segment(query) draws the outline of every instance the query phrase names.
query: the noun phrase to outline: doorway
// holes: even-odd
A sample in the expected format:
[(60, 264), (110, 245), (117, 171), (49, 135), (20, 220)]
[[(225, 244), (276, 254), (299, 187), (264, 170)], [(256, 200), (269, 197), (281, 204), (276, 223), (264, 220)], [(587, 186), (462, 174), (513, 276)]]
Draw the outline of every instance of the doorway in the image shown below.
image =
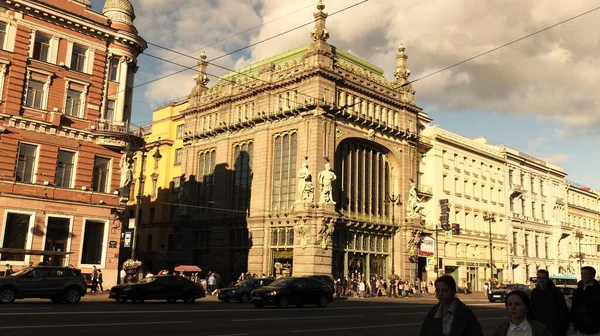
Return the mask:
[[(67, 252), (71, 222), (70, 218), (53, 217), (49, 217), (46, 230), (46, 236), (44, 248), (45, 251), (63, 252)], [(44, 264), (51, 266), (64, 266), (64, 256), (44, 256)]]

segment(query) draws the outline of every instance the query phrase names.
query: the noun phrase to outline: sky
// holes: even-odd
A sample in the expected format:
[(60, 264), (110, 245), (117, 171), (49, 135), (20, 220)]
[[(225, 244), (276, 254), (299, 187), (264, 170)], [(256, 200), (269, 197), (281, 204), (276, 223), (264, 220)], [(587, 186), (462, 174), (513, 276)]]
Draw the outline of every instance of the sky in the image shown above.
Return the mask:
[[(369, 0), (350, 9), (332, 15), (326, 20), (330, 36), (328, 42), (384, 69), (386, 77), (392, 81), (398, 45), (404, 43), (416, 95), (416, 104), (434, 119), (433, 124), (466, 137), (485, 136), (489, 143), (505, 145), (561, 166), (569, 174), (567, 179), (600, 190), (600, 94), (600, 32), (597, 28), (600, 10), (596, 10), (550, 29), (427, 78), (419, 78), (598, 7), (597, 0), (579, 0), (567, 2), (560, 0), (452, 0), (446, 1), (398, 0)], [(135, 26), (148, 42), (191, 55), (184, 57), (151, 45), (138, 59), (133, 108), (133, 123), (150, 124), (152, 111), (169, 101), (188, 95), (194, 84), (194, 71), (189, 70), (155, 81), (183, 68), (177, 65), (157, 60), (156, 56), (187, 66), (193, 66), (200, 52), (205, 51), (209, 60), (258, 42), (314, 20), (316, 0), (131, 0), (136, 12)], [(312, 24), (213, 61), (220, 66), (235, 69), (309, 43)], [(363, 0), (325, 0), (326, 11), (330, 14)], [(94, 11), (101, 11), (105, 0), (91, 0)], [(208, 72), (217, 77), (225, 71), (209, 64)], [(217, 82), (213, 76), (209, 86)]]

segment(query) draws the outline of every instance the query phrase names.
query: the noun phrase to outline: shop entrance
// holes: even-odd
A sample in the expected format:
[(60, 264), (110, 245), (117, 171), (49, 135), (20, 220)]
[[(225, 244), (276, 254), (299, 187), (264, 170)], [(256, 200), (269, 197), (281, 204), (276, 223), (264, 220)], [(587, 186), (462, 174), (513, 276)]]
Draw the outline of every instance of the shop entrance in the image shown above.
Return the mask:
[[(66, 252), (69, 237), (70, 225), (70, 218), (53, 217), (49, 217), (48, 220), (46, 232), (46, 238), (44, 248), (45, 251)], [(54, 255), (56, 256), (44, 256), (44, 263), (50, 266), (64, 266), (64, 256)]]
[(467, 277), (466, 275), (467, 287), (472, 291), (478, 291), (480, 290), (479, 281), (478, 283), (479, 278), (478, 275), (479, 269), (475, 267), (467, 267)]
[(277, 250), (272, 250), (271, 276), (277, 277), (287, 277), (292, 276), (293, 258), (293, 249), (281, 249)]

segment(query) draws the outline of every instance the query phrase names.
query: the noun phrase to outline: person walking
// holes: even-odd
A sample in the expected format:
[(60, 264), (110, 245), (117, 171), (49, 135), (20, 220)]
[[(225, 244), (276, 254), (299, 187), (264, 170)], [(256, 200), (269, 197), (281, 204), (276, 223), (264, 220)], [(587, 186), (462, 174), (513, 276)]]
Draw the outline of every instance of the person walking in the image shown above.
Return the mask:
[(563, 294), (555, 285), (553, 281), (549, 279), (549, 272), (546, 270), (538, 270), (536, 275), (537, 277), (537, 283), (536, 287), (531, 294), (531, 298), (532, 308), (537, 320), (545, 324), (551, 332), (553, 336), (566, 336), (570, 325), (570, 318), (568, 308)]
[(98, 279), (98, 271), (96, 267), (97, 266), (93, 266), (93, 270), (91, 276), (92, 283), (91, 292), (93, 293), (97, 293)]
[(97, 273), (97, 282), (100, 289), (100, 293), (103, 293), (103, 276), (102, 271), (100, 268)]
[(420, 336), (438, 336), (442, 335), (447, 336), (484, 336), (480, 325), (472, 310), (456, 297), (457, 289), (455, 279), (448, 275), (443, 275), (435, 281), (435, 293), (439, 303), (434, 306), (426, 316), (420, 331)]
[(596, 275), (596, 270), (592, 267), (586, 266), (581, 268), (581, 281), (578, 282), (577, 288), (573, 294), (572, 301), (571, 319), (578, 336), (600, 336), (600, 283), (595, 279)]
[(509, 316), (509, 320), (499, 325), (492, 336), (553, 336), (549, 329), (543, 323), (536, 320), (532, 305), (528, 295), (524, 291), (516, 290), (511, 292), (506, 296), (505, 305), (507, 312)]
[(6, 264), (6, 268), (4, 276), (9, 276), (13, 273), (12, 266), (10, 264)]
[(120, 284), (124, 284), (127, 276), (127, 274), (124, 266), (120, 271), (119, 275), (120, 277)]

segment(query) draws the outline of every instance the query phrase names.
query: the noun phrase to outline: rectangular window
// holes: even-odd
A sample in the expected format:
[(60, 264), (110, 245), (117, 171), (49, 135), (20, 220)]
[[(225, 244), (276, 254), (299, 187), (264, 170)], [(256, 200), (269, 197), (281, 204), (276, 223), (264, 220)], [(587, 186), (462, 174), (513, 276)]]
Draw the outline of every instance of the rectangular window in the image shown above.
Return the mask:
[(33, 80), (30, 80), (28, 84), (26, 102), (26, 106), (41, 109), (43, 108), (43, 104), (45, 93), (45, 84), (41, 82)]
[(545, 204), (542, 204), (541, 207), (541, 219), (544, 220), (546, 219), (545, 208)]
[(184, 124), (180, 124), (182, 125), (177, 125), (176, 132), (176, 139), (183, 139), (184, 131)]
[(524, 241), (525, 247), (525, 256), (529, 256), (529, 240), (530, 236), (529, 234), (525, 234), (525, 243)]
[[(216, 151), (213, 149), (198, 152), (198, 179), (199, 183), (198, 192), (198, 198), (201, 205), (205, 206), (212, 205), (211, 201), (213, 200), (214, 186), (214, 171), (216, 164)], [(199, 208), (200, 213), (207, 213), (207, 208)]]
[(70, 68), (75, 71), (84, 72), (86, 65), (86, 60), (87, 48), (83, 47), (74, 43), (72, 52)]
[(58, 157), (57, 167), (55, 177), (55, 185), (58, 187), (62, 187), (69, 188), (73, 187), (73, 182), (72, 184), (73, 177), (75, 158), (75, 153), (63, 150), (59, 150)]
[(37, 146), (33, 145), (25, 144), (21, 143), (19, 146), (19, 150), (17, 166), (16, 171), (16, 181), (26, 183), (33, 183), (35, 174), (35, 164), (37, 153)]
[[(13, 213), (9, 212), (7, 214), (4, 231), (2, 248), (23, 249), (27, 249), (28, 235), (30, 231), (31, 215), (27, 214)], [(3, 261), (25, 261), (25, 254), (7, 253), (2, 253), (0, 260)]]
[(544, 242), (544, 249), (545, 251), (544, 258), (549, 258), (549, 244), (548, 239), (549, 238), (545, 237)]
[(117, 58), (111, 58), (109, 65), (109, 80), (115, 82), (118, 80), (119, 61), (121, 61)]
[(50, 46), (51, 37), (39, 33), (35, 33), (35, 39), (33, 53), (33, 58), (40, 61), (49, 62)]
[(536, 212), (536, 204), (537, 203), (533, 202), (531, 204), (531, 216), (532, 218), (536, 218), (537, 217)]
[(0, 23), (0, 48), (2, 49), (6, 49), (5, 47), (6, 43), (7, 25), (6, 23)]
[(179, 192), (179, 188), (181, 187), (181, 176), (176, 176), (178, 177), (173, 178), (172, 182), (172, 186), (171, 191), (172, 189), (172, 194), (175, 194)]
[(516, 232), (513, 232), (513, 253), (515, 256), (519, 256), (519, 253), (517, 248), (518, 246), (518, 236)]
[[(57, 217), (48, 217), (48, 220), (46, 230), (46, 238), (44, 246), (45, 251), (67, 252), (70, 233), (70, 227), (71, 221), (69, 218)], [(45, 256), (44, 261), (51, 266), (63, 266), (64, 256)]]
[(175, 164), (177, 165), (182, 163), (183, 151), (183, 149), (181, 148), (179, 148), (175, 150)]
[(539, 236), (535, 236), (535, 257), (538, 258), (539, 258), (540, 245), (539, 244)]
[(272, 208), (282, 210), (292, 208), (295, 200), (296, 192), (296, 178), (295, 174), (296, 170), (297, 154), (297, 136), (296, 132), (278, 134), (274, 137), (272, 167)]
[(68, 88), (66, 96), (66, 102), (64, 114), (67, 115), (80, 118), (82, 115), (81, 111), (83, 111), (82, 101), (81, 97), (82, 93)]
[(96, 156), (94, 160), (93, 177), (92, 185), (93, 191), (107, 193), (109, 188), (109, 174), (110, 164), (111, 160), (109, 158), (105, 158)]
[(104, 245), (105, 230), (106, 222), (86, 220), (84, 228), (84, 233), (81, 260), (81, 264), (92, 265), (98, 265), (102, 264), (102, 257)]
[(115, 104), (116, 104), (115, 100), (107, 100), (107, 104), (105, 114), (105, 120), (112, 121), (114, 120), (115, 108)]

